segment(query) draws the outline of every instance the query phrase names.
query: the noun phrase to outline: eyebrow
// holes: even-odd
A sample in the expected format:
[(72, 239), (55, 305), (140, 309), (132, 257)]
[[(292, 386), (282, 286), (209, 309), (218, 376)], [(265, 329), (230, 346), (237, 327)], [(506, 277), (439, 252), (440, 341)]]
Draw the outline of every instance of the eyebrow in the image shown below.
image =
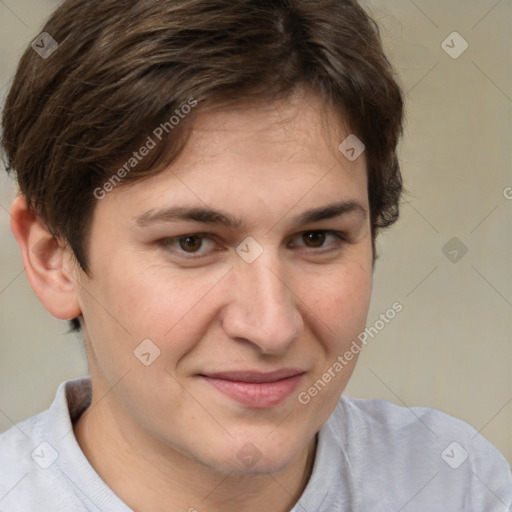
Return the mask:
[[(178, 206), (157, 210), (150, 210), (134, 218), (138, 226), (144, 227), (153, 224), (180, 221), (193, 221), (206, 224), (217, 224), (222, 225), (231, 230), (237, 230), (246, 229), (246, 224), (240, 219), (220, 210), (216, 210), (206, 207), (195, 207)], [(355, 213), (366, 219), (368, 212), (366, 208), (360, 203), (353, 200), (348, 200), (329, 204), (321, 207), (309, 209), (292, 218), (292, 223), (295, 225), (313, 223), (350, 214)]]
[(368, 213), (366, 208), (360, 203), (351, 199), (350, 201), (345, 201), (334, 203), (318, 208), (309, 209), (294, 218), (294, 223), (299, 224), (304, 224), (318, 222), (323, 220), (330, 219), (353, 213), (359, 214), (364, 219), (366, 219)]

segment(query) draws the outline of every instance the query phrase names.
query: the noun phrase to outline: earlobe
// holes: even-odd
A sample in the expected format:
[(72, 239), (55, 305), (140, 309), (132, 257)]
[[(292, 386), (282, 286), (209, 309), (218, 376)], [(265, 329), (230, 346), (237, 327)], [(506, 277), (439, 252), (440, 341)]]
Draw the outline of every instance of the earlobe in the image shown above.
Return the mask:
[(57, 318), (67, 320), (80, 316), (81, 312), (76, 291), (78, 286), (76, 272), (72, 263), (71, 250), (68, 245), (63, 243), (52, 236), (40, 219), (28, 206), (26, 200), (23, 196), (19, 196), (14, 200), (11, 210), (11, 230), (19, 245), (22, 255), (23, 263), (27, 277), (34, 291), (42, 303), (51, 314)]

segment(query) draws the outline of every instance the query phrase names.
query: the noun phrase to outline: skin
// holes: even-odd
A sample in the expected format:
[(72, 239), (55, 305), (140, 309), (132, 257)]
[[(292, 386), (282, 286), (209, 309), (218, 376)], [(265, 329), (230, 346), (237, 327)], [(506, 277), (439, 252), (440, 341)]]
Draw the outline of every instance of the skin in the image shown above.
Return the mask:
[[(175, 163), (156, 176), (124, 187), (117, 187), (96, 205), (92, 220), (89, 251), (90, 273), (86, 276), (77, 266), (67, 245), (52, 238), (21, 197), (13, 204), (13, 231), (20, 243), (29, 280), (45, 307), (58, 318), (81, 316), (93, 388), (93, 403), (75, 426), (76, 439), (94, 468), (115, 493), (135, 511), (232, 510), (248, 512), (263, 509), (286, 512), (299, 499), (310, 475), (315, 452), (315, 435), (331, 414), (356, 364), (357, 356), (306, 405), (299, 402), (298, 395), (309, 388), (347, 350), (365, 326), (372, 285), (372, 250), (365, 157), (349, 162), (336, 147), (349, 134), (316, 97), (297, 94), (279, 103), (256, 107), (246, 105), (198, 114), (188, 144)], [(237, 370), (271, 371), (282, 368), (298, 368), (304, 372), (294, 393), (270, 407), (249, 407), (230, 398), (199, 377), (206, 372)], [(175, 219), (147, 221), (152, 214), (171, 206), (208, 208), (222, 211), (240, 220), (243, 226)], [(347, 213), (315, 222), (297, 222), (298, 215), (342, 201), (360, 206)], [(160, 349), (160, 356), (146, 367), (133, 353), (143, 339), (150, 339)], [(246, 263), (235, 250), (250, 235), (264, 251), (253, 263)], [(238, 455), (246, 443), (253, 443), (261, 457), (254, 465), (244, 465)], [(183, 249), (183, 235), (207, 233), (207, 238), (189, 238), (195, 254)], [(344, 241), (333, 235), (320, 230), (343, 232)]]

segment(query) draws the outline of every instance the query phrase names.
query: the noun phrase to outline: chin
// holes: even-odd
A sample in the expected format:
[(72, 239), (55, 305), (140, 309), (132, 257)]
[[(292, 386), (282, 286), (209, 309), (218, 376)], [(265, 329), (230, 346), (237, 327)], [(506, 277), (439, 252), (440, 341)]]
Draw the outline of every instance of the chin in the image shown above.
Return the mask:
[(238, 459), (234, 462), (232, 458), (228, 460), (224, 459), (216, 461), (212, 461), (208, 466), (213, 470), (225, 474), (244, 476), (264, 476), (270, 474), (276, 474), (285, 470), (294, 460), (294, 458), (284, 458), (274, 455), (271, 459), (262, 457), (261, 459), (254, 463), (245, 464), (240, 462)]
[(298, 446), (296, 439), (293, 444), (286, 445), (286, 440), (281, 441), (277, 447), (275, 444), (264, 439), (262, 443), (248, 441), (244, 440), (238, 443), (230, 449), (223, 448), (221, 452), (213, 455), (205, 464), (212, 469), (219, 472), (228, 474), (244, 476), (255, 476), (273, 474), (283, 471), (297, 459), (307, 447), (307, 443)]

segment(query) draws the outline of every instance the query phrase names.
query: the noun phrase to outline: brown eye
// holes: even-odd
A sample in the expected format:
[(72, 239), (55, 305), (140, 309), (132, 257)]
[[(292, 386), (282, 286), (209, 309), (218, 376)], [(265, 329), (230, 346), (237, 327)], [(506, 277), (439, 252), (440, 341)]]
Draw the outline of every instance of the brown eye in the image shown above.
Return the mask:
[(326, 232), (316, 231), (314, 232), (307, 232), (302, 235), (303, 240), (306, 246), (315, 248), (320, 247), (324, 244), (326, 237)]
[(297, 234), (288, 242), (288, 247), (305, 250), (309, 250), (310, 253), (315, 252), (319, 254), (323, 251), (330, 250), (340, 249), (346, 241), (345, 233), (331, 230), (315, 230), (313, 231), (305, 231)]
[(213, 256), (213, 254), (222, 249), (215, 242), (209, 234), (201, 233), (192, 233), (184, 235), (170, 238), (165, 238), (158, 240), (158, 245), (173, 257), (184, 260), (201, 260)]
[(203, 242), (203, 238), (199, 236), (195, 235), (187, 235), (179, 239), (179, 245), (182, 250), (186, 252), (192, 253), (198, 251), (201, 247)]

